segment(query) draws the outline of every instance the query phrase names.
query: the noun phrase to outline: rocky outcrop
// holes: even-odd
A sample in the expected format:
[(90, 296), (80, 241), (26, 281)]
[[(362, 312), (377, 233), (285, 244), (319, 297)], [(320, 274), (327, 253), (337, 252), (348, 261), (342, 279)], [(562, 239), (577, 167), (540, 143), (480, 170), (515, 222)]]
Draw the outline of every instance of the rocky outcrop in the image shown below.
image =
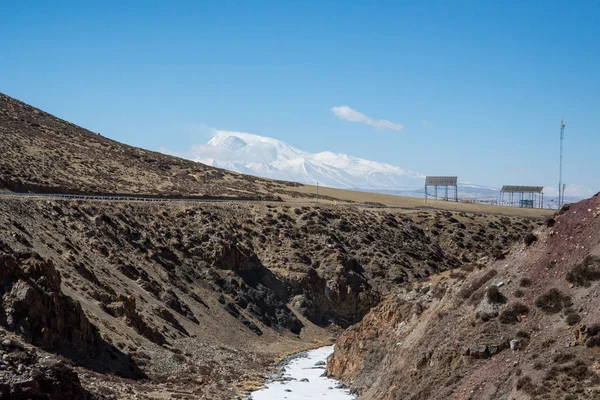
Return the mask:
[(103, 305), (104, 310), (113, 317), (118, 318), (125, 318), (127, 325), (131, 326), (136, 332), (153, 342), (160, 345), (166, 343), (164, 336), (154, 328), (149, 326), (138, 312), (136, 308), (136, 301), (134, 296), (123, 296), (121, 295), (114, 299), (110, 303)]
[(248, 249), (233, 241), (234, 242), (220, 244), (211, 252), (213, 253), (206, 254), (205, 259), (215, 267), (239, 272), (255, 270), (259, 269), (263, 267), (256, 253)]
[(295, 277), (295, 282), (289, 282), (292, 288), (292, 296), (291, 305), (303, 315), (315, 323), (325, 325), (334, 324), (346, 327), (361, 320), (366, 313), (379, 302), (379, 294), (371, 286), (363, 268), (357, 260), (341, 253), (337, 253), (323, 261), (321, 267), (315, 270), (310, 271), (299, 278)]
[(85, 390), (82, 386), (77, 374), (71, 369), (60, 363), (56, 363), (51, 365), (47, 365), (34, 369), (29, 375), (22, 375), (6, 374), (0, 382), (0, 398), (19, 400), (41, 399), (48, 400), (76, 400), (99, 399), (99, 396), (94, 396)]
[(26, 252), (10, 255), (0, 251), (0, 325), (17, 334), (26, 342), (45, 350), (63, 355), (77, 363), (102, 372), (108, 371), (131, 378), (138, 378), (144, 376), (132, 360), (113, 346), (105, 342), (99, 334), (97, 327), (90, 322), (79, 303), (63, 293), (61, 289), (61, 277), (51, 261), (42, 259), (38, 254)]
[(94, 328), (85, 315), (79, 303), (64, 295), (61, 290), (61, 278), (51, 261), (43, 260), (34, 253), (22, 253), (15, 256), (0, 252), (0, 324), (4, 325), (9, 329), (22, 335), (26, 341), (48, 350), (54, 350), (77, 355), (88, 355), (95, 350), (97, 337)]
[(51, 400), (85, 400), (100, 399), (100, 396), (93, 395), (83, 388), (76, 372), (60, 361), (50, 356), (39, 357), (35, 347), (27, 347), (14, 337), (10, 337), (4, 332), (0, 331), (0, 399), (24, 400), (28, 399)]

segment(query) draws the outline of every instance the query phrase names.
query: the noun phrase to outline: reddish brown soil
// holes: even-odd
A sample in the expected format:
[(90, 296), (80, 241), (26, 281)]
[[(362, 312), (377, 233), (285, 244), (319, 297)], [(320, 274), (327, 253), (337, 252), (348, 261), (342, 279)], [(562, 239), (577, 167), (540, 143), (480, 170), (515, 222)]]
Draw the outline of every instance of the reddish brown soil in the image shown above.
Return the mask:
[[(444, 274), (428, 282), (402, 289), (387, 298), (358, 324), (350, 328), (338, 339), (329, 372), (349, 383), (367, 399), (553, 399), (557, 398), (586, 399), (598, 398), (600, 391), (599, 363), (600, 349), (595, 346), (597, 334), (589, 327), (600, 322), (600, 283), (597, 276), (584, 285), (574, 285), (566, 280), (569, 273), (587, 257), (600, 256), (600, 195), (573, 205), (555, 217), (555, 225), (537, 230), (538, 240), (528, 247), (523, 243), (515, 244), (506, 259), (490, 262), (483, 261), (470, 273), (468, 268)], [(543, 311), (549, 301), (540, 303), (540, 298), (552, 288), (558, 289), (568, 301), (561, 301), (555, 312)], [(499, 303), (488, 300), (485, 288), (501, 283), (500, 292), (506, 299)], [(510, 350), (510, 340), (519, 340), (519, 349)], [(523, 304), (518, 312), (510, 313), (516, 303)], [(589, 264), (600, 271), (600, 260)]]

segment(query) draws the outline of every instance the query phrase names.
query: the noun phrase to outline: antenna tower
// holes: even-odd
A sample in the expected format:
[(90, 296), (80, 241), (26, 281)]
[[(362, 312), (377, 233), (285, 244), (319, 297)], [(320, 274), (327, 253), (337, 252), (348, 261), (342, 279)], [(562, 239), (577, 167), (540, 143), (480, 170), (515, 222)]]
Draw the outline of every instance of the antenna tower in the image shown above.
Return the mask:
[(560, 153), (559, 176), (559, 186), (558, 184), (559, 192), (559, 210), (562, 206), (564, 201), (564, 187), (562, 183), (562, 179), (563, 157), (563, 147), (564, 135), (564, 131), (566, 124), (563, 120), (561, 120), (560, 127)]

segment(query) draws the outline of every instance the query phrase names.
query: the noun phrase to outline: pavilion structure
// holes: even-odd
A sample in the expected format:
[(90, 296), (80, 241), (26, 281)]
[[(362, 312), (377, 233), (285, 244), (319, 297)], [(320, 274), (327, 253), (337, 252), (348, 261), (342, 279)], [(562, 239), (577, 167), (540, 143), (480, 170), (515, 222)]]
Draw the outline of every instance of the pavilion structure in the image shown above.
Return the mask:
[(544, 196), (542, 186), (522, 186), (504, 185), (501, 190), (500, 195), (499, 204), (501, 205), (516, 206), (524, 208), (543, 208)]
[[(450, 200), (449, 195), (449, 188), (453, 190), (452, 196), (452, 200), (458, 202), (458, 193), (457, 176), (427, 176), (425, 182), (425, 200), (427, 201), (430, 196), (436, 200), (439, 200), (438, 193), (438, 189), (443, 190), (443, 195), (442, 199), (447, 201)], [(429, 192), (430, 188), (433, 188), (433, 193)]]

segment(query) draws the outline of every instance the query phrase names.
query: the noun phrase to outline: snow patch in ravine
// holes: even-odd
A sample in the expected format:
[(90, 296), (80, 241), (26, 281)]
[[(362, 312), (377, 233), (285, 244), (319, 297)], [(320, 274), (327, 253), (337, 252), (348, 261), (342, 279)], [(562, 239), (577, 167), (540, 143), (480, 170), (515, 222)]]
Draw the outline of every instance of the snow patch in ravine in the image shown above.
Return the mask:
[(327, 346), (293, 356), (289, 362), (281, 367), (280, 373), (275, 375), (263, 388), (251, 394), (250, 399), (255, 400), (297, 400), (308, 399), (347, 400), (356, 399), (354, 395), (350, 394), (349, 390), (344, 388), (335, 380), (324, 376), (326, 359), (333, 352), (334, 346)]

